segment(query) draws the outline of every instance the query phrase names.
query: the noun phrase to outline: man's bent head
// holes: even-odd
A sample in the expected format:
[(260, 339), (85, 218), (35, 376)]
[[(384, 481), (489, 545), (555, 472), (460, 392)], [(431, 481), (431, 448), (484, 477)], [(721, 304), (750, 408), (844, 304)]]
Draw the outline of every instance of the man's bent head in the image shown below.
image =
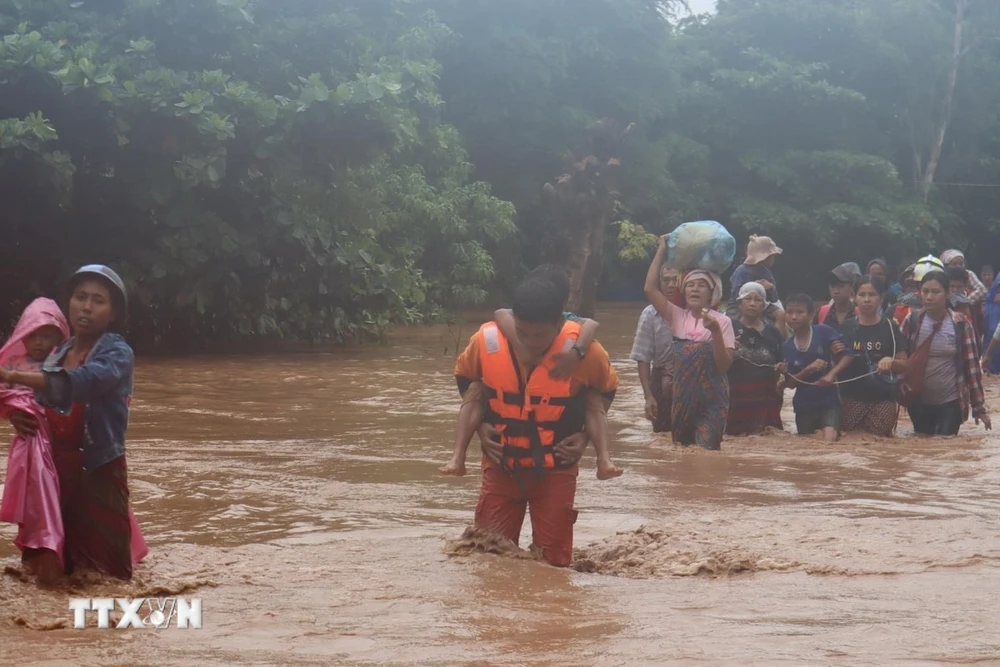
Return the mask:
[(541, 275), (533, 275), (524, 280), (516, 290), (512, 306), (517, 336), (525, 349), (531, 356), (531, 361), (539, 361), (559, 334), (563, 325), (563, 295), (559, 288), (551, 278)]

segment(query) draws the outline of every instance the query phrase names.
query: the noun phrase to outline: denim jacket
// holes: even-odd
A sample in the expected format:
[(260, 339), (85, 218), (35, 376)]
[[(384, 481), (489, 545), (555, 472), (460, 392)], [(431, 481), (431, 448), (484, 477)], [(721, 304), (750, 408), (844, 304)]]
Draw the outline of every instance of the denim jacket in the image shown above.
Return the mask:
[(134, 352), (121, 335), (108, 332), (100, 337), (83, 364), (71, 371), (62, 367), (62, 363), (73, 342), (72, 338), (55, 350), (44, 363), (42, 371), (46, 380), (46, 390), (36, 393), (39, 402), (52, 408), (60, 414), (69, 414), (74, 403), (83, 403), (85, 407), (85, 431), (82, 446), (84, 470), (92, 470), (125, 454), (125, 438), (129, 417), (129, 405), (133, 386)]

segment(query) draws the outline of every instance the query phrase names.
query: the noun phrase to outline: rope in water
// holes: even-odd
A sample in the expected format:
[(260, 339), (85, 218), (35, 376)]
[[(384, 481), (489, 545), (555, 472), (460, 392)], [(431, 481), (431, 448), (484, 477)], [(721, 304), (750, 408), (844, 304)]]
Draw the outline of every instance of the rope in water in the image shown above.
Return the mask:
[[(834, 386), (846, 384), (870, 377), (880, 374), (880, 372), (876, 370), (863, 375), (848, 379), (836, 381), (828, 385), (820, 385), (816, 382), (812, 382), (801, 380), (793, 379), (795, 383), (813, 386)], [(740, 360), (757, 367), (777, 370), (777, 365), (767, 364), (760, 364), (741, 358)], [(893, 342), (893, 358), (895, 358), (897, 349), (895, 334), (890, 325), (890, 332)], [(787, 372), (784, 375), (789, 376)]]

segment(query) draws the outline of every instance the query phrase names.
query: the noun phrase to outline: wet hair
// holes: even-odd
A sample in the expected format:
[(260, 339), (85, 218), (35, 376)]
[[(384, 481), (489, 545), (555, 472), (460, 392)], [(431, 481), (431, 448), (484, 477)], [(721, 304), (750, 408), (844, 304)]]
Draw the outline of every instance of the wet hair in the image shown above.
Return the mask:
[(804, 306), (809, 314), (815, 312), (815, 303), (808, 295), (802, 294), (792, 294), (783, 301), (787, 311), (787, 306), (794, 304)]
[(563, 310), (568, 289), (564, 293), (560, 282), (552, 276), (543, 274), (537, 274), (528, 276), (518, 287), (515, 292), (512, 307), (514, 316), (520, 320), (530, 323), (558, 323), (563, 316)]
[(530, 279), (536, 278), (549, 280), (559, 292), (563, 305), (569, 299), (570, 287), (569, 277), (566, 269), (557, 265), (549, 263), (540, 265), (528, 273), (525, 279), (525, 283)]
[(879, 283), (883, 282), (874, 278), (870, 275), (864, 275), (857, 284), (857, 291), (860, 291), (862, 286), (869, 285), (873, 288), (880, 297), (884, 295), (884, 285)]
[(967, 285), (969, 282), (968, 274), (966, 269), (955, 267), (950, 267), (947, 272), (949, 279), (949, 281), (960, 282)]
[(938, 282), (945, 292), (948, 292), (950, 288), (950, 279), (948, 274), (943, 271), (934, 270), (926, 274), (920, 282), (921, 286), (922, 286), (931, 281)]
[(989, 270), (992, 273), (994, 273), (994, 269), (993, 265), (989, 264), (984, 264), (981, 268), (981, 272)]

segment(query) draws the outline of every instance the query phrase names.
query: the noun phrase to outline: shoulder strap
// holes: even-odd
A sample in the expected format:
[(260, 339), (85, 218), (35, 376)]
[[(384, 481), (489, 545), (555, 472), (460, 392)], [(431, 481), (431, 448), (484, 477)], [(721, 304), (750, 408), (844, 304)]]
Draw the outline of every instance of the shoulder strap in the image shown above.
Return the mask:
[(831, 307), (829, 303), (828, 303), (821, 306), (818, 313), (817, 318), (817, 324), (824, 324), (827, 317), (829, 313)]
[(898, 350), (897, 343), (893, 327), (894, 323), (892, 319), (883, 316), (883, 320), (886, 324), (890, 331), (890, 335), (892, 339), (893, 347), (892, 358), (895, 359)]

